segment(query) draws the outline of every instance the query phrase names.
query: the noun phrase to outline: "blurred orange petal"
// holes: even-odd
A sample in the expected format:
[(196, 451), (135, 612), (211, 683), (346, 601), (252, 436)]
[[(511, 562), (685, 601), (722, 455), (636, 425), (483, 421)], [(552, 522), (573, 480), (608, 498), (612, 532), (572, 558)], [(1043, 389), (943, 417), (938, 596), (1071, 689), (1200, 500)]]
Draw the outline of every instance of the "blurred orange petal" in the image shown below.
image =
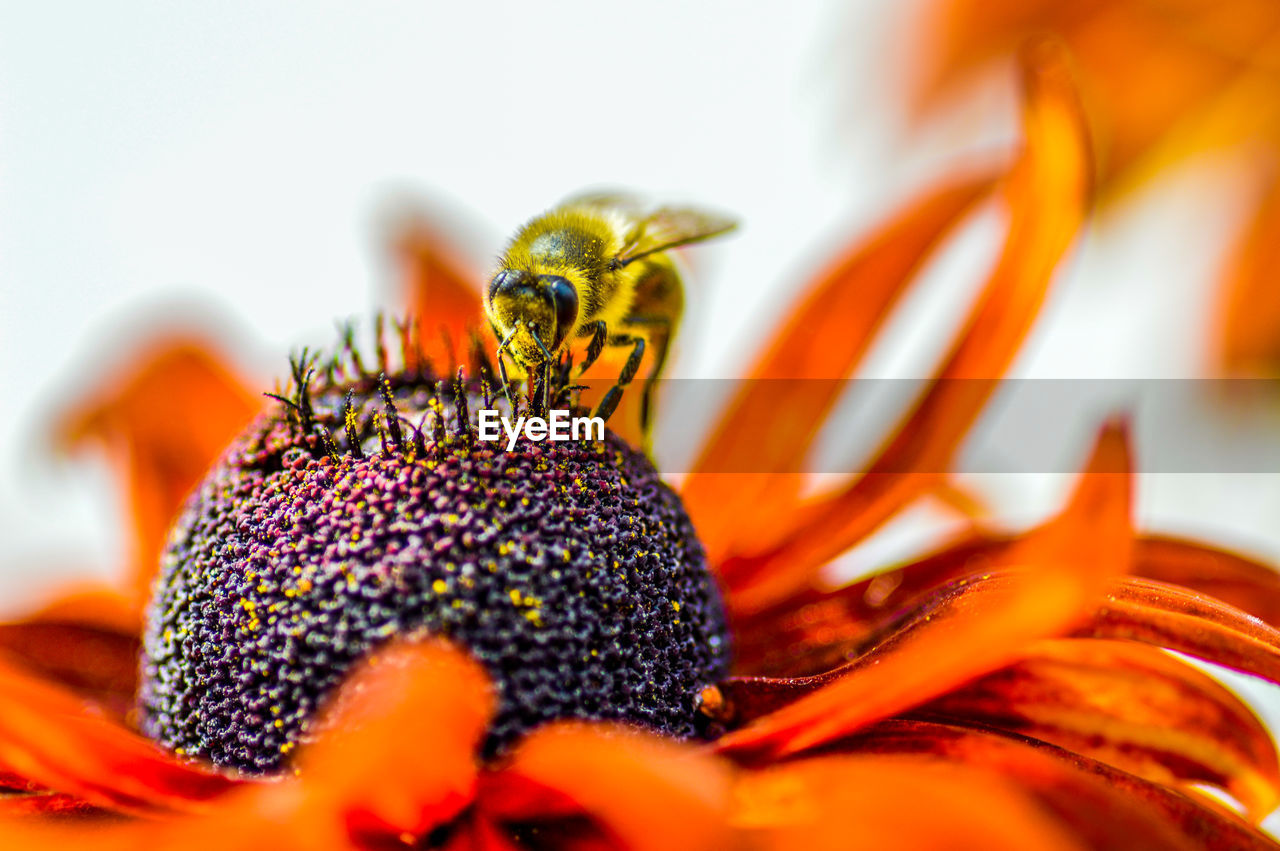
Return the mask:
[(472, 660), (445, 644), (434, 642), (388, 647), (368, 658), (339, 691), (313, 729), (317, 740), (303, 748), (295, 776), (244, 785), (211, 803), (199, 814), (154, 821), (53, 828), (17, 822), (0, 825), (6, 849), (182, 849), (186, 851), (223, 851), (227, 848), (268, 848), (276, 851), (400, 847), (457, 816), (472, 800), (476, 779), (475, 750), (489, 721), (493, 697), (483, 671)]
[(1011, 783), (989, 771), (900, 756), (839, 756), (798, 761), (755, 772), (744, 772), (735, 787), (735, 821), (752, 848), (781, 849), (823, 849), (874, 848), (880, 851), (935, 849), (990, 851), (994, 849), (1037, 849), (1043, 851), (1083, 849), (1046, 809)]
[(73, 621), (45, 620), (28, 620), (23, 622), (0, 624), (0, 647), (8, 656), (36, 674), (92, 700), (121, 719), (134, 707), (140, 640), (136, 633), (126, 633), (87, 625)]
[(1193, 590), (1217, 598), (1275, 626), (1280, 626), (1280, 574), (1271, 566), (1222, 549), (1197, 542), (1162, 536), (1147, 536), (1136, 541), (1133, 574)]
[(92, 805), (138, 811), (153, 809), (189, 809), (232, 788), (235, 781), (197, 765), (183, 764), (170, 753), (107, 718), (92, 706), (76, 697), (0, 662), (0, 767), (40, 786), (77, 797)]
[(391, 245), (399, 266), (404, 300), (416, 322), (423, 324), (418, 330), (421, 337), (420, 351), (442, 373), (462, 364), (469, 347), (469, 333), (483, 323), (483, 314), (480, 293), (481, 276), (464, 261), (450, 239), (424, 212), (404, 220)]
[(721, 568), (735, 612), (752, 612), (804, 585), (828, 561), (870, 533), (927, 490), (943, 482), (952, 456), (998, 385), (997, 378), (1007, 370), (1037, 314), (1056, 267), (1076, 235), (1087, 209), (1092, 168), (1080, 104), (1061, 47), (1044, 41), (1024, 53), (1027, 96), (1024, 114), (1025, 151), (1011, 174), (1006, 188), (1011, 216), (1004, 251), (983, 292), (928, 391), (862, 477), (801, 515), (778, 545), (763, 553), (727, 561)]
[[(731, 778), (726, 765), (715, 758), (682, 745), (650, 735), (608, 727), (567, 724), (536, 730), (516, 749), (503, 773), (529, 780), (578, 804), (591, 818), (609, 830), (625, 847), (639, 850), (724, 848), (728, 840), (726, 818)], [(488, 797), (485, 808), (501, 815), (505, 802)]]
[(1132, 536), (1130, 521), (1131, 486), (1125, 429), (1113, 424), (1104, 430), (1068, 506), (1059, 516), (1019, 541), (1006, 555), (1007, 563), (1021, 568), (961, 582), (931, 597), (882, 640), (845, 667), (816, 680), (826, 684), (814, 692), (719, 739), (715, 746), (720, 751), (759, 750), (788, 754), (836, 738), (870, 722), (909, 708), (1014, 660), (1031, 642), (1063, 632), (1093, 608), (1106, 580), (1127, 570)]
[(1006, 729), (1080, 753), (1152, 781), (1175, 787), (1181, 783), (1213, 784), (1232, 794), (1258, 820), (1280, 803), (1280, 766), (1269, 732), (1249, 708), (1216, 681), (1178, 659), (1150, 646), (1117, 642), (1063, 639), (1040, 643), (1015, 663), (930, 702), (918, 710), (918, 715)]
[(1104, 188), (1130, 183), (1191, 153), (1231, 145), (1259, 134), (1275, 134), (1280, 116), (1280, 10), (1268, 0), (1159, 0), (1087, 0), (1072, 3), (939, 0), (925, 17), (930, 46), (917, 55), (931, 57), (919, 80), (917, 97), (922, 107), (936, 106), (952, 88), (991, 61), (1010, 55), (1024, 39), (1050, 32), (1066, 41), (1077, 61), (1091, 113), (1096, 117)]
[(1090, 620), (1076, 629), (1079, 636), (1122, 639), (1147, 643), (1174, 650), (1230, 668), (1280, 683), (1280, 631), (1234, 607), (1209, 597), (1172, 585), (1144, 579), (1125, 579), (1111, 583), (1104, 600)]
[(77, 796), (46, 792), (44, 793), (12, 794), (0, 794), (0, 818), (39, 817), (50, 819), (87, 819), (97, 816), (111, 817), (107, 812), (94, 807)]
[(417, 645), (399, 645), (374, 653), (337, 695), (332, 705), (319, 721), (320, 739), (303, 752), (298, 766), (309, 793), (309, 806), (329, 809), (345, 818), (348, 828), (370, 836), (419, 835), (453, 818), (473, 800), (477, 778), (476, 753), (494, 710), (494, 696), (484, 671), (466, 655), (440, 642)]
[(1258, 849), (1276, 850), (1277, 844), (1265, 834), (1203, 797), (1193, 797), (1144, 780), (1099, 761), (1048, 744), (1012, 734), (916, 720), (888, 720), (840, 743), (840, 748), (864, 753), (915, 754), (978, 766), (1014, 780), (1038, 799), (1085, 840), (1086, 846), (1101, 851), (1122, 851), (1186, 849), (1190, 851), (1239, 851)]
[(225, 365), (227, 361), (199, 340), (180, 338), (154, 342), (132, 358), (116, 377), (102, 380), (99, 390), (62, 414), (57, 430), (59, 446), (72, 450), (91, 442), (102, 443), (115, 465), (128, 492), (133, 531), (131, 588), (139, 608), (146, 600), (168, 529), (184, 499), (216, 457), (261, 407), (261, 397)]
[(990, 188), (994, 179), (986, 174), (950, 181), (902, 208), (869, 237), (840, 255), (809, 287), (806, 296), (794, 307), (725, 410), (682, 489), (682, 497), (714, 562), (722, 556), (726, 547), (759, 524), (767, 524), (770, 538), (786, 527), (802, 480), (793, 473), (818, 434), (815, 424), (823, 421), (845, 385), (840, 381), (804, 380), (841, 378), (852, 373), (892, 308), (939, 241)]
[(1273, 179), (1238, 247), (1224, 284), (1220, 338), (1220, 355), (1225, 372), (1233, 375), (1274, 377), (1280, 375), (1280, 289), (1276, 282), (1280, 267), (1280, 179)]

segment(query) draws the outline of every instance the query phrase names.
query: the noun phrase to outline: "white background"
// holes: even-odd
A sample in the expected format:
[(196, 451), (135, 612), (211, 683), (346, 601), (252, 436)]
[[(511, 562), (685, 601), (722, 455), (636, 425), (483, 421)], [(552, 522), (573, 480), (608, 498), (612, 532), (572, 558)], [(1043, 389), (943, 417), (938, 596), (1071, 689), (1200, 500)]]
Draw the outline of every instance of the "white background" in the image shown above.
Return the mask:
[[(1003, 149), (1013, 129), (1009, 84), (904, 144), (902, 77), (916, 50), (900, 31), (904, 4), (660, 2), (640, 3), (8, 3), (0, 5), (0, 428), (0, 600), (15, 608), (62, 577), (113, 575), (123, 555), (122, 514), (108, 469), (91, 458), (59, 463), (48, 456), (44, 435), (50, 414), (131, 350), (139, 334), (179, 321), (213, 329), (263, 381), (280, 372), (289, 349), (329, 341), (333, 321), (386, 303), (390, 280), (380, 221), (414, 200), (451, 212), (454, 227), (482, 269), (514, 226), (573, 190), (602, 183), (633, 187), (660, 199), (699, 202), (737, 213), (744, 225), (735, 237), (695, 252), (690, 313), (674, 372), (688, 376), (728, 376), (832, 248), (966, 154)], [(1202, 160), (1109, 211), (1065, 268), (1017, 373), (1053, 377), (1192, 377), (1205, 374), (1212, 276), (1238, 217), (1231, 194), (1248, 180), (1234, 163)], [(1273, 559), (1280, 557), (1280, 489), (1274, 476), (1144, 476), (1139, 515), (1147, 527), (1197, 534)], [(921, 375), (989, 261), (999, 219), (988, 215), (930, 272), (918, 297), (895, 319), (864, 375)], [(1009, 515), (1025, 521), (1050, 508), (1068, 482), (1062, 477), (1017, 476), (979, 482)], [(1276, 440), (1274, 410), (1211, 415), (1222, 434)], [(1082, 453), (1097, 422), (1091, 415), (1063, 429), (1068, 452)], [(899, 552), (912, 534), (888, 532), (866, 564)]]

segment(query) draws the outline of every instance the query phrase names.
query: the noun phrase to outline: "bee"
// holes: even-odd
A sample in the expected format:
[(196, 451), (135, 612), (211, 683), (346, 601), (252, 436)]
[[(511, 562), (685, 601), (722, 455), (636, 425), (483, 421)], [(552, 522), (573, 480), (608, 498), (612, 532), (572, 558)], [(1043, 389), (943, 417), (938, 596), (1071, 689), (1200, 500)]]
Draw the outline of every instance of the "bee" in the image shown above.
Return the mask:
[(683, 289), (677, 269), (667, 250), (720, 235), (736, 227), (736, 221), (720, 214), (687, 207), (663, 207), (647, 212), (629, 195), (595, 194), (573, 197), (525, 224), (509, 242), (489, 283), (484, 302), (486, 314), (499, 344), (497, 355), (505, 392), (508, 380), (504, 358), (508, 356), (525, 372), (537, 367), (547, 370), (566, 348), (586, 340), (586, 351), (579, 376), (595, 362), (605, 347), (631, 347), (616, 383), (599, 402), (595, 415), (607, 419), (638, 370), (646, 349), (652, 351), (652, 364), (642, 392), (641, 423), (646, 442), (650, 433), (652, 390), (663, 367), (683, 311)]

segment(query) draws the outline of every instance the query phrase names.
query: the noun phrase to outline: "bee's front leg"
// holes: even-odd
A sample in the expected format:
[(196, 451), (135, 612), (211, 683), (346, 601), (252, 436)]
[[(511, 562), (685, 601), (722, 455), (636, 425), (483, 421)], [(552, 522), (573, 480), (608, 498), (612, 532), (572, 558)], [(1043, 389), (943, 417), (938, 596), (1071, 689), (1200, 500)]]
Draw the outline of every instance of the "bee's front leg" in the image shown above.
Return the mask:
[(607, 337), (607, 324), (602, 320), (598, 320), (593, 325), (592, 337), (587, 350), (585, 358), (579, 369), (579, 376), (583, 375), (594, 363), (603, 351)]
[(607, 421), (614, 411), (621, 397), (624, 387), (632, 381), (642, 360), (646, 344), (644, 338), (639, 336), (618, 335), (607, 340), (610, 346), (618, 346), (633, 345), (632, 350), (618, 378), (617, 382), (606, 394), (598, 405), (594, 415)]

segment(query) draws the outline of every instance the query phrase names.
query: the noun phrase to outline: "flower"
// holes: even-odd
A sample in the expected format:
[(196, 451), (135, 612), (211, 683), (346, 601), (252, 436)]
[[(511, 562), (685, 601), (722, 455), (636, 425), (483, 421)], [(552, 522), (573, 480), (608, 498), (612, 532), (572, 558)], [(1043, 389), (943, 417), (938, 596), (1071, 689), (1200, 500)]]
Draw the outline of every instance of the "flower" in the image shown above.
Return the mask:
[[(4, 630), (0, 642), (18, 660), (0, 665), (0, 764), (4, 769), (5, 847), (361, 848), (680, 847), (1071, 848), (1267, 848), (1275, 844), (1254, 826), (1278, 801), (1280, 769), (1272, 736), (1236, 696), (1164, 648), (1280, 681), (1277, 577), (1268, 567), (1189, 541), (1140, 536), (1132, 528), (1130, 452), (1123, 423), (1105, 424), (1070, 500), (1057, 516), (1026, 533), (1001, 537), (982, 526), (934, 555), (856, 583), (827, 587), (820, 572), (834, 558), (926, 494), (953, 495), (943, 472), (995, 387), (991, 379), (1005, 372), (1087, 210), (1091, 167), (1080, 108), (1064, 55), (1047, 42), (1025, 54), (1024, 149), (1006, 175), (971, 174), (946, 182), (894, 214), (814, 283), (749, 374), (759, 379), (842, 376), (852, 372), (888, 309), (942, 237), (996, 187), (1010, 214), (1005, 250), (928, 390), (864, 472), (834, 492), (804, 499), (798, 475), (740, 470), (792, 470), (836, 400), (793, 382), (747, 381), (728, 410), (737, 426), (717, 431), (680, 493), (721, 585), (734, 648), (733, 675), (702, 689), (697, 711), (709, 729), (705, 742), (582, 719), (522, 728), (494, 759), (482, 758), (505, 686), (462, 648), (434, 638), (384, 646), (351, 674), (297, 752), (294, 775), (264, 779), (224, 773), (140, 737), (116, 710), (129, 699), (142, 587), (164, 546), (156, 533), (251, 406), (235, 380), (200, 349), (173, 346), (75, 420), (68, 438), (122, 439), (138, 521), (137, 581), (120, 593), (79, 594)], [(212, 558), (191, 523), (226, 521), (225, 541), (245, 522), (275, 529), (265, 506), (237, 516), (234, 498), (251, 449), (265, 439), (286, 444), (265, 469), (283, 477), (344, 463), (332, 431), (312, 428), (316, 416), (350, 418), (354, 405), (309, 395), (301, 367), (285, 408), (250, 430), (190, 505), (169, 552)], [(479, 312), (472, 281), (459, 277), (428, 233), (406, 244), (427, 315), (459, 334)], [(383, 435), (361, 452), (409, 453), (411, 435), (394, 427), (405, 394), (374, 382), (360, 402), (384, 401)], [(156, 425), (159, 410), (175, 422), (209, 423), (196, 442)], [(280, 496), (309, 510), (324, 500), (321, 481)], [(230, 634), (209, 636), (213, 652), (242, 653)], [(1215, 788), (1239, 803), (1243, 816), (1197, 789)], [(650, 475), (636, 456), (610, 472)], [(206, 604), (256, 609), (255, 597)], [(355, 423), (344, 451), (366, 445)], [(230, 516), (200, 508), (231, 499)], [(450, 403), (456, 413), (471, 391), (455, 390)], [(170, 582), (188, 566), (170, 558)]]
[(1211, 2), (1204, 0), (1105, 0), (1080, 4), (1045, 2), (978, 2), (974, 0), (939, 0), (930, 4), (917, 33), (930, 43), (920, 54), (932, 58), (918, 75), (915, 99), (925, 110), (938, 106), (946, 96), (994, 60), (1006, 57), (1030, 34), (1053, 33), (1069, 46), (1077, 63), (1098, 150), (1100, 190), (1104, 198), (1114, 197), (1142, 182), (1161, 175), (1193, 155), (1224, 152), (1243, 160), (1252, 188), (1240, 202), (1248, 209), (1232, 257), (1223, 271), (1217, 347), (1221, 367), (1233, 374), (1274, 376), (1280, 363), (1280, 298), (1273, 284), (1280, 230), (1280, 7), (1246, 0)]

